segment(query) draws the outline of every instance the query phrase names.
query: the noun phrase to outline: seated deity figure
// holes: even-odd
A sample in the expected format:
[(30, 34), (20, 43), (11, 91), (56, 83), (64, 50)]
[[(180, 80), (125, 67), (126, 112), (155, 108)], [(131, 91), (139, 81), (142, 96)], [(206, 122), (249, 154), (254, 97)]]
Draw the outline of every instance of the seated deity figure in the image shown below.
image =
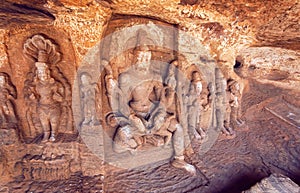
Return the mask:
[(81, 124), (84, 125), (99, 125), (100, 123), (96, 116), (96, 93), (99, 93), (99, 89), (96, 83), (94, 82), (92, 82), (92, 78), (91, 75), (85, 72), (83, 72), (80, 77), (81, 84), (80, 85), (80, 93), (82, 105), (83, 112), (83, 116), (84, 118)]
[[(51, 77), (50, 70), (48, 66), (44, 60), (39, 60), (39, 61), (35, 63), (36, 71), (30, 95), (29, 94), (29, 99), (36, 101), (37, 108), (37, 112), (39, 116), (40, 123), (41, 123), (44, 135), (43, 142), (48, 141), (55, 141), (56, 139), (58, 127), (60, 122), (61, 110), (61, 103), (63, 102), (64, 90), (63, 85)], [(44, 55), (46, 53), (39, 53), (40, 55)], [(38, 57), (41, 59), (42, 56)]]
[(15, 99), (16, 99), (17, 95), (15, 87), (11, 84), (9, 78), (8, 74), (4, 73), (5, 72), (0, 72), (0, 109), (1, 127), (8, 126), (8, 124), (16, 124), (16, 117), (12, 100)]
[(174, 158), (171, 163), (175, 167), (184, 169), (190, 173), (195, 174), (195, 167), (184, 161), (184, 134), (183, 129), (177, 119), (174, 104), (175, 106), (174, 97), (175, 95), (174, 88), (168, 86), (164, 86), (161, 75), (151, 71), (151, 52), (147, 46), (142, 46), (134, 50), (134, 56), (136, 57), (136, 61), (131, 69), (119, 75), (119, 88), (121, 93), (120, 96), (119, 112), (123, 117), (119, 127), (116, 132), (114, 138), (114, 149), (116, 152), (135, 151), (148, 141), (149, 136), (156, 135), (164, 137), (163, 143), (158, 142), (154, 145), (160, 145), (167, 144), (171, 139), (173, 142), (174, 154)]
[(193, 134), (196, 138), (197, 139), (204, 139), (206, 135), (204, 131), (200, 126), (201, 116), (201, 112), (204, 108), (202, 106), (202, 100), (201, 95), (202, 89), (201, 76), (199, 72), (197, 71), (193, 71), (192, 74), (192, 78), (190, 86), (189, 94), (188, 99), (188, 122), (189, 128), (193, 133)]

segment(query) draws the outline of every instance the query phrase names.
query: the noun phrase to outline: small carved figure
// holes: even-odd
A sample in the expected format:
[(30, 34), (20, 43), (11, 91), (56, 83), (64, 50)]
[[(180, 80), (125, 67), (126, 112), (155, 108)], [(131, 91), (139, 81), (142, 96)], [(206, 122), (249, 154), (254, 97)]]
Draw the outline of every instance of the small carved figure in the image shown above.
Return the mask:
[(240, 86), (238, 82), (234, 80), (230, 79), (227, 83), (227, 92), (226, 90), (228, 103), (229, 104), (231, 108), (228, 108), (225, 121), (225, 127), (229, 127), (230, 121), (233, 125), (233, 127), (242, 126), (243, 126), (245, 122), (240, 118), (240, 101), (241, 95), (240, 90)]
[(175, 113), (171, 105), (176, 106), (173, 99), (175, 95), (172, 87), (164, 87), (161, 80), (162, 78), (160, 75), (156, 74), (150, 70), (151, 51), (146, 46), (142, 46), (139, 50), (135, 50), (137, 61), (135, 68), (130, 71), (119, 74), (119, 88), (122, 93), (123, 101), (128, 101), (123, 104), (121, 104), (119, 109), (124, 118), (125, 123), (120, 126), (115, 135), (114, 140), (114, 148), (116, 152), (128, 151), (126, 150), (133, 151), (137, 149), (147, 141), (151, 135), (161, 135), (167, 138), (162, 143), (157, 140), (156, 145), (167, 144), (172, 138), (175, 156), (171, 164), (175, 167), (184, 169), (191, 173), (195, 174), (195, 167), (184, 161), (184, 135), (182, 127), (178, 121)]
[(9, 78), (9, 75), (3, 72), (0, 72), (0, 109), (1, 127), (7, 127), (9, 123), (10, 124), (16, 124), (16, 115), (14, 109), (13, 100), (17, 98), (17, 95), (15, 87), (12, 84)]
[(228, 102), (227, 103), (226, 90), (226, 81), (223, 77), (221, 72), (220, 69), (216, 68), (215, 70), (216, 84), (216, 97), (215, 108), (216, 114), (217, 130), (218, 130), (224, 133), (225, 135), (230, 136), (234, 136), (234, 134), (233, 130), (227, 123), (228, 120), (225, 120), (225, 117), (223, 116), (227, 116), (227, 113), (226, 112), (231, 108)]
[(212, 101), (213, 97), (212, 98), (213, 92), (212, 94), (213, 88), (212, 89), (212, 84), (211, 81), (207, 86), (205, 90), (204, 88), (202, 92), (201, 93), (201, 102), (203, 111), (207, 111), (211, 106), (212, 105)]
[(105, 80), (106, 95), (108, 98), (109, 104), (111, 108), (118, 104), (118, 84), (116, 80), (115, 80), (113, 76), (113, 72), (111, 67), (105, 59), (103, 62), (102, 62), (105, 68), (106, 74), (104, 78)]
[(97, 83), (93, 82), (92, 83), (92, 78), (88, 73), (84, 72), (82, 74), (81, 72), (80, 79), (81, 82), (80, 87), (80, 91), (81, 101), (83, 112), (83, 116), (84, 118), (81, 124), (84, 125), (99, 125), (100, 123), (96, 115), (96, 93), (99, 93), (99, 89)]
[(188, 122), (189, 128), (192, 132), (196, 139), (204, 139), (206, 135), (202, 128), (200, 126), (201, 116), (201, 112), (203, 109), (202, 104), (202, 100), (201, 95), (202, 89), (201, 76), (199, 72), (197, 71), (193, 71), (192, 74), (192, 80), (190, 84), (190, 86), (188, 98)]
[(165, 79), (165, 83), (168, 84), (166, 85), (174, 89), (175, 91), (177, 83), (175, 76), (175, 74), (176, 66), (174, 65), (179, 65), (176, 63), (178, 63), (177, 61), (173, 61), (169, 66), (168, 71), (168, 73)]

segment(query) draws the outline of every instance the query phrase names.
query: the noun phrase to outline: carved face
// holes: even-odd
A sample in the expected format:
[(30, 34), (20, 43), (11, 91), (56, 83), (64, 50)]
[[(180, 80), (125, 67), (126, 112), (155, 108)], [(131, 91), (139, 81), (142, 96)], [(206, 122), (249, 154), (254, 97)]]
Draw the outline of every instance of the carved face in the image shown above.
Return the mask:
[(91, 82), (91, 77), (87, 76), (89, 75), (83, 74), (81, 76), (81, 81), (82, 85), (89, 85)]
[(4, 76), (0, 76), (0, 85), (2, 88), (5, 84), (5, 77)]
[(201, 76), (199, 72), (195, 71), (192, 73), (192, 79), (193, 81), (197, 81), (201, 80)]
[(137, 64), (140, 68), (144, 68), (147, 69), (149, 67), (151, 58), (151, 52), (149, 51), (141, 51), (137, 53)]
[(50, 79), (50, 72), (47, 66), (42, 66), (37, 68), (37, 73), (38, 79), (42, 81), (46, 81)]
[(201, 94), (202, 90), (202, 83), (199, 81), (195, 83), (195, 89), (198, 96)]

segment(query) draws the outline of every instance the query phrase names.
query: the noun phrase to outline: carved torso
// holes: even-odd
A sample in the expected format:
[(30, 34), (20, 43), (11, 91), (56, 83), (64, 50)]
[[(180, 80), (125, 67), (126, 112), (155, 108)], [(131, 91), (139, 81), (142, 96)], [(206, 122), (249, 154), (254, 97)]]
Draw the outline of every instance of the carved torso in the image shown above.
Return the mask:
[(158, 82), (158, 79), (160, 79), (153, 74), (150, 73), (144, 74), (133, 73), (136, 71), (132, 71), (130, 72), (121, 74), (119, 78), (120, 89), (121, 89), (124, 95), (126, 101), (129, 102), (131, 109), (137, 112), (147, 112), (151, 109), (152, 100), (157, 100), (156, 91), (161, 83), (162, 82)]
[(39, 96), (39, 104), (44, 105), (54, 105), (54, 104), (58, 105), (59, 104), (57, 103), (62, 101), (62, 97), (59, 92), (59, 85), (52, 77), (50, 80), (46, 82), (42, 82), (40, 81), (36, 83), (36, 91)]
[(7, 88), (3, 87), (1, 88), (0, 89), (0, 102), (2, 103), (6, 103), (6, 102), (8, 99), (9, 94), (9, 90)]

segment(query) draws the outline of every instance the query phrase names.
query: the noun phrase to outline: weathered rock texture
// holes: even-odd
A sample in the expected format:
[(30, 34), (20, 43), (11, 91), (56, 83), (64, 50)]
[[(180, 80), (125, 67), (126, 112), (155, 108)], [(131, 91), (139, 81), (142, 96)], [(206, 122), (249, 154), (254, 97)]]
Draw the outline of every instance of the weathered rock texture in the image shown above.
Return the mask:
[[(283, 174), (300, 185), (300, 16), (300, 3), (296, 0), (242, 0), (238, 1), (224, 0), (220, 1), (202, 0), (147, 0), (143, 1), (131, 0), (4, 0), (0, 6), (0, 71), (7, 74), (7, 84), (1, 91), (1, 114), (10, 115), (8, 124), (2, 124), (0, 130), (0, 192), (240, 192), (248, 189), (265, 177), (273, 173)], [(97, 66), (92, 75), (100, 86), (97, 96), (103, 99), (106, 93), (104, 74), (98, 77), (102, 70), (99, 49), (106, 50), (99, 43), (106, 35), (124, 27), (143, 22), (149, 25), (149, 21), (171, 26), (180, 32), (176, 38), (179, 53), (164, 51), (164, 55), (154, 54), (156, 60), (167, 62), (177, 59), (181, 60), (180, 68), (186, 76), (198, 65), (207, 75), (203, 84), (204, 91), (208, 92), (208, 83), (216, 78), (212, 70), (216, 66), (227, 80), (232, 79), (240, 81), (243, 92), (241, 98), (241, 115), (249, 127), (235, 129), (235, 138), (229, 139), (220, 134), (214, 144), (202, 143), (194, 139), (190, 142), (195, 152), (185, 152), (186, 160), (197, 168), (195, 176), (170, 165), (170, 159), (151, 157), (159, 162), (131, 169), (123, 169), (106, 162), (107, 151), (105, 138), (113, 138), (114, 132), (96, 125), (92, 127), (78, 127), (83, 118), (80, 112), (80, 90), (79, 74), (84, 70)], [(65, 130), (56, 136), (56, 141), (43, 143), (43, 135), (42, 127), (38, 125), (34, 136), (28, 122), (28, 112), (41, 104), (35, 106), (27, 103), (25, 92), (26, 88), (34, 88), (27, 79), (33, 80), (32, 74), (42, 60), (29, 58), (24, 52), (24, 43), (35, 35), (40, 35), (55, 45), (61, 57), (51, 70), (53, 80), (63, 84), (64, 91), (71, 90), (69, 98), (60, 104), (69, 112), (74, 113), (71, 130)], [(203, 127), (217, 124), (212, 116), (215, 106), (210, 106), (208, 112), (203, 114), (202, 123)], [(97, 117), (101, 123), (105, 123), (105, 115), (109, 100), (105, 98), (97, 110)], [(117, 61), (112, 75), (115, 79), (130, 64)], [(14, 110), (3, 110), (10, 103)], [(164, 149), (167, 153), (162, 156), (169, 157), (170, 149)], [(116, 47), (107, 44), (113, 52)], [(184, 39), (184, 34), (189, 35), (190, 39)], [(113, 58), (118, 61), (124, 55)], [(85, 141), (91, 141), (92, 147)], [(38, 100), (38, 96), (30, 99)], [(135, 156), (128, 153), (126, 156)]]
[(264, 192), (274, 192), (282, 193), (287, 192), (291, 193), (293, 192), (295, 193), (300, 191), (300, 187), (292, 181), (292, 180), (285, 176), (276, 174), (273, 174), (267, 178), (265, 178), (250, 189), (246, 191), (243, 192), (247, 193), (256, 192), (254, 193)]

